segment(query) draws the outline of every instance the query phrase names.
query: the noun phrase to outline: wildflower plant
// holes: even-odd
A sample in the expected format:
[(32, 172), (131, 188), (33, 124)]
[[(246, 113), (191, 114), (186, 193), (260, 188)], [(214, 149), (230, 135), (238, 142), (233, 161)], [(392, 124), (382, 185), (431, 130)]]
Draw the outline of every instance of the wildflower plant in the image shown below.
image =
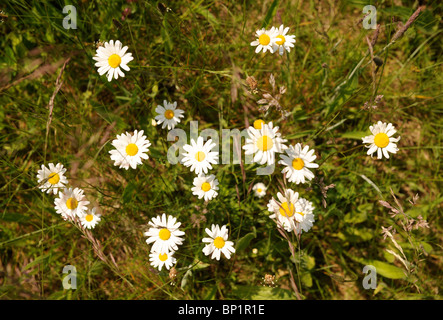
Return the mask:
[[(8, 298), (91, 299), (290, 299), (355, 298), (360, 299), (439, 298), (438, 258), (441, 200), (439, 196), (440, 174), (438, 100), (438, 55), (433, 50), (440, 31), (433, 8), (416, 7), (407, 17), (404, 9), (380, 10), (379, 25), (370, 30), (363, 29), (355, 8), (330, 2), (327, 7), (276, 1), (247, 8), (234, 2), (208, 7), (200, 3), (175, 2), (170, 5), (122, 1), (93, 12), (84, 2), (77, 8), (82, 14), (82, 28), (61, 32), (55, 5), (35, 3), (32, 9), (24, 1), (18, 0), (13, 16), (3, 23), (5, 56), (0, 84), (2, 161), (3, 193), (2, 231), (0, 235), (0, 270), (6, 274), (4, 295)], [(60, 272), (66, 264), (76, 265), (83, 277), (76, 292), (60, 291)], [(362, 267), (374, 266), (379, 284), (371, 291), (361, 286)], [(36, 29), (42, 17), (48, 18), (43, 33)]]

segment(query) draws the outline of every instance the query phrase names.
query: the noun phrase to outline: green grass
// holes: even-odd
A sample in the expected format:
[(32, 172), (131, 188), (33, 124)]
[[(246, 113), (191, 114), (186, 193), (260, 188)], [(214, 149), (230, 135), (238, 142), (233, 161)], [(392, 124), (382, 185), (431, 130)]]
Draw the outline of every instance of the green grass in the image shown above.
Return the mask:
[[(10, 299), (297, 299), (291, 281), (291, 274), (303, 299), (441, 299), (442, 237), (442, 108), (441, 11), (438, 1), (431, 1), (402, 37), (388, 47), (393, 35), (418, 7), (415, 1), (377, 1), (377, 21), (382, 27), (373, 51), (384, 63), (372, 78), (367, 40), (375, 33), (357, 24), (368, 1), (170, 1), (167, 12), (155, 1), (79, 1), (75, 2), (11, 0), (2, 7), (0, 73), (0, 171), (0, 298)], [(312, 229), (299, 238), (290, 238), (295, 248), (295, 256), (269, 216), (266, 205), (277, 192), (283, 178), (280, 164), (271, 176), (256, 176), (254, 166), (234, 164), (220, 164), (210, 171), (220, 180), (219, 196), (206, 204), (191, 193), (194, 174), (182, 165), (167, 162), (167, 130), (151, 124), (156, 106), (164, 100), (176, 101), (186, 116), (178, 126), (189, 133), (190, 121), (198, 121), (199, 129), (243, 129), (258, 118), (276, 123), (289, 144), (304, 143), (315, 149), (320, 167), (314, 171), (316, 179), (302, 185), (286, 184), (314, 204), (316, 220)], [(90, 203), (101, 208), (102, 222), (91, 232), (101, 243), (108, 260), (101, 260), (81, 232), (54, 212), (54, 196), (39, 191), (36, 174), (42, 164), (63, 163), (71, 186), (83, 188)], [(149, 247), (144, 240), (150, 219), (164, 212), (177, 217), (186, 233), (185, 241), (176, 254), (178, 275), (172, 286), (167, 271), (158, 272), (149, 265)], [(115, 135), (141, 129), (152, 143), (148, 159), (134, 171), (115, 168), (108, 152)], [(109, 82), (98, 74), (94, 59), (97, 41), (120, 40), (135, 57), (125, 77)], [(398, 153), (382, 161), (369, 157), (360, 140), (378, 120), (393, 123), (401, 137)], [(289, 54), (256, 54), (250, 44), (257, 28), (286, 25), (298, 40)], [(238, 251), (231, 259), (211, 260), (202, 253), (204, 230), (212, 224), (227, 224)], [(276, 85), (288, 88), (279, 101), (290, 117), (283, 119), (274, 107), (262, 114), (257, 103), (264, 91), (271, 91), (270, 74), (275, 76)], [(402, 214), (393, 218), (378, 200), (384, 200), (397, 207), (391, 189), (409, 218), (424, 217), (430, 226), (406, 232), (400, 223), (407, 223)], [(78, 271), (77, 290), (63, 290), (63, 269), (66, 265), (74, 265)], [(378, 267), (377, 290), (365, 290), (362, 285), (366, 263)], [(385, 249), (392, 250), (402, 256), (389, 237), (383, 240), (382, 228), (392, 226), (397, 231), (394, 237), (404, 252), (409, 268)], [(77, 29), (63, 29), (63, 6), (73, 3), (77, 9)], [(48, 107), (62, 65), (69, 57), (51, 116)], [(247, 190), (259, 180), (269, 186), (267, 196), (260, 200)], [(245, 80), (252, 75), (258, 82), (258, 94), (249, 93)], [(377, 95), (384, 96), (376, 109), (364, 110), (362, 106)], [(262, 285), (265, 274), (276, 275), (273, 289)], [(335, 185), (324, 200), (321, 186)], [(122, 22), (123, 9), (131, 7), (131, 14)], [(415, 206), (408, 203), (417, 193), (419, 197)], [(118, 269), (109, 261), (110, 253), (115, 259)]]

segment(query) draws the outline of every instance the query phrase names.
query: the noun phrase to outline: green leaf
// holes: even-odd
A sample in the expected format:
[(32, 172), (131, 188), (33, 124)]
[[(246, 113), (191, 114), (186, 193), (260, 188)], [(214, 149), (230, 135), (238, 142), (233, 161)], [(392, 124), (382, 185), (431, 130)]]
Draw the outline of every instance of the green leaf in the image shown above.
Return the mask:
[(367, 213), (373, 209), (373, 204), (371, 203), (366, 203), (368, 204), (363, 204), (357, 207), (357, 210), (355, 210), (346, 214), (344, 218), (344, 222), (350, 224), (356, 224), (361, 223), (367, 220)]
[(184, 289), (187, 284), (188, 284), (189, 280), (189, 279), (192, 275), (192, 269), (189, 269), (184, 275), (181, 282), (181, 289)]
[(43, 255), (39, 256), (33, 261), (27, 264), (24, 269), (25, 270), (32, 268), (34, 266), (44, 262), (46, 260), (48, 260), (51, 254), (52, 253), (50, 253)]
[(234, 288), (233, 291), (234, 295), (243, 300), (295, 300), (296, 297), (294, 295), (291, 291), (279, 288), (274, 288), (258, 286), (252, 286), (242, 285)]
[(207, 9), (203, 7), (199, 6), (195, 8), (195, 10), (196, 12), (206, 18), (208, 21), (212, 26), (212, 27), (219, 26), (219, 22), (215, 16)]
[(123, 193), (123, 203), (129, 203), (132, 199), (133, 195), (136, 190), (137, 186), (134, 183), (130, 182), (126, 187)]
[(272, 19), (276, 12), (278, 1), (276, 0), (274, 0), (267, 12), (264, 20), (262, 26), (262, 28), (267, 28), (271, 20)]
[(353, 139), (360, 140), (364, 137), (368, 135), (369, 134), (365, 131), (349, 131), (351, 132), (346, 132), (341, 135), (342, 138)]
[(205, 300), (215, 300), (217, 290), (217, 286), (215, 285), (210, 289), (209, 289), (204, 299)]
[(373, 238), (374, 236), (374, 230), (369, 228), (358, 228), (348, 227), (345, 232), (346, 236), (346, 240), (350, 241), (351, 242), (356, 242), (367, 241)]
[(310, 273), (306, 273), (301, 276), (301, 280), (304, 285), (304, 286), (308, 287), (312, 287), (313, 283), (312, 277)]
[(250, 233), (247, 234), (238, 240), (236, 246), (236, 252), (238, 252), (242, 251), (246, 249), (250, 243), (252, 239), (256, 238), (256, 231), (254, 226), (254, 231)]
[(369, 260), (367, 264), (369, 265), (373, 265), (376, 269), (377, 274), (379, 274), (387, 278), (392, 279), (402, 279), (406, 277), (405, 273), (404, 273), (403, 269), (400, 268), (395, 266), (381, 261), (375, 260)]
[(360, 258), (347, 254), (351, 259), (355, 261), (364, 265), (371, 265), (375, 267), (376, 269), (377, 274), (390, 279), (402, 279), (406, 278), (406, 274), (405, 273), (401, 268), (395, 266), (388, 263), (377, 260), (373, 260)]

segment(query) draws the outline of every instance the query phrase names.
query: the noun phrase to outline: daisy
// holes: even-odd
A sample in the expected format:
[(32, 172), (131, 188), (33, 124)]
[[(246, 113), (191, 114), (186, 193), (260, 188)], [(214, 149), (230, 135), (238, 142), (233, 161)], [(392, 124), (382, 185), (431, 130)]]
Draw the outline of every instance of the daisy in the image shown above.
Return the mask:
[(314, 178), (314, 174), (308, 168), (317, 168), (320, 166), (318, 164), (311, 162), (317, 159), (313, 149), (309, 150), (309, 146), (305, 146), (302, 150), (302, 145), (298, 142), (295, 147), (291, 145), (286, 151), (285, 149), (286, 155), (280, 155), (281, 159), (278, 163), (285, 165), (285, 168), (281, 171), (285, 176), (289, 182), (294, 182), (297, 184), (301, 183), (305, 183), (305, 177), (307, 180), (311, 180)]
[(282, 152), (288, 147), (282, 143), (288, 140), (280, 138), (280, 133), (278, 133), (278, 127), (273, 127), (272, 121), (268, 124), (263, 123), (261, 129), (257, 129), (251, 126), (247, 130), (249, 137), (250, 138), (246, 138), (245, 145), (242, 147), (245, 151), (245, 155), (255, 154), (253, 161), (262, 165), (266, 163), (269, 165), (275, 164), (275, 152)]
[(127, 131), (126, 134), (117, 135), (117, 139), (113, 140), (112, 145), (117, 149), (109, 151), (111, 155), (111, 160), (115, 161), (114, 165), (127, 170), (131, 167), (131, 168), (136, 169), (137, 165), (142, 163), (142, 159), (149, 159), (149, 156), (145, 153), (149, 151), (148, 149), (151, 144), (149, 140), (143, 135), (144, 131), (143, 130), (139, 131), (135, 130), (133, 135), (130, 135)]
[(296, 42), (295, 37), (294, 35), (287, 35), (288, 30), (289, 32), (289, 27), (284, 28), (284, 27), (283, 23), (278, 29), (273, 27), (276, 34), (276, 40), (273, 46), (273, 50), (275, 53), (278, 49), (280, 56), (281, 54), (282, 56), (285, 51), (290, 52), (291, 47), (294, 47), (294, 43)]
[(58, 163), (55, 167), (53, 163), (48, 163), (49, 168), (48, 168), (41, 164), (41, 170), (38, 170), (37, 179), (38, 177), (39, 188), (44, 192), (50, 193), (57, 194), (59, 190), (59, 188), (63, 189), (65, 185), (68, 181), (64, 174), (66, 172), (66, 168), (64, 168), (62, 164)]
[(183, 239), (179, 237), (186, 234), (178, 229), (182, 223), (176, 222), (176, 218), (170, 215), (166, 218), (165, 212), (161, 217), (159, 216), (151, 219), (149, 223), (152, 227), (148, 231), (143, 234), (148, 237), (149, 237), (146, 241), (147, 244), (154, 242), (151, 251), (161, 253), (165, 253), (171, 250), (177, 250), (179, 245), (183, 244)]
[(250, 45), (253, 46), (257, 46), (255, 52), (258, 53), (263, 49), (264, 54), (268, 49), (271, 53), (275, 53), (273, 47), (276, 40), (276, 36), (277, 36), (275, 27), (270, 29), (271, 30), (265, 30), (264, 28), (256, 31), (257, 40), (253, 41)]
[(89, 203), (90, 202), (86, 200), (82, 189), (76, 188), (75, 189), (69, 188), (65, 188), (64, 191), (59, 191), (59, 197), (55, 199), (54, 204), (55, 202), (55, 209), (57, 213), (61, 214), (65, 221), (69, 216), (73, 218), (76, 214), (80, 219), (85, 212)]
[(174, 128), (176, 124), (180, 122), (180, 118), (184, 117), (183, 112), (184, 114), (184, 111), (180, 109), (176, 109), (177, 105), (177, 102), (172, 103), (168, 103), (165, 99), (163, 102), (164, 107), (158, 105), (156, 109), (155, 110), (158, 114), (155, 118), (155, 120), (158, 120), (156, 124), (160, 124), (163, 123), (162, 128), (163, 129), (167, 126), (168, 130), (170, 130)]
[(212, 169), (212, 164), (218, 164), (218, 157), (219, 153), (216, 151), (211, 152), (212, 148), (216, 147), (216, 143), (212, 143), (212, 139), (209, 139), (204, 145), (203, 141), (203, 137), (198, 137), (197, 143), (191, 138), (191, 145), (187, 144), (183, 146), (183, 149), (188, 152), (183, 153), (184, 157), (181, 161), (186, 167), (191, 167), (190, 170), (195, 172), (195, 174), (200, 175), (203, 171), (206, 175), (208, 169)]
[(219, 194), (216, 190), (220, 189), (218, 187), (219, 182), (218, 181), (214, 175), (205, 176), (204, 174), (201, 174), (197, 177), (195, 177), (193, 182), (194, 186), (191, 190), (192, 190), (193, 194), (198, 196), (198, 199), (204, 198), (205, 202), (211, 200), (217, 196)]
[(295, 227), (295, 223), (302, 221), (303, 215), (298, 213), (296, 210), (296, 206), (298, 201), (299, 196), (298, 192), (294, 192), (292, 189), (286, 189), (283, 196), (279, 191), (277, 194), (278, 202), (273, 198), (270, 200), (267, 206), (269, 211), (273, 213), (273, 214), (269, 216), (272, 219), (276, 219), (278, 223), (282, 225), (288, 232), (292, 231)]
[(203, 249), (203, 253), (207, 256), (212, 253), (211, 259), (217, 258), (215, 259), (220, 261), (220, 253), (223, 253), (228, 260), (231, 256), (231, 254), (235, 252), (233, 245), (235, 244), (231, 241), (227, 241), (228, 237), (228, 230), (225, 224), (220, 228), (218, 224), (216, 225), (212, 224), (211, 229), (206, 228), (205, 230), (209, 237), (210, 238), (203, 238), (201, 242), (207, 243)]
[(396, 144), (400, 139), (400, 137), (396, 138), (391, 137), (397, 132), (391, 123), (387, 124), (379, 121), (374, 126), (370, 126), (370, 130), (373, 134), (362, 138), (363, 143), (370, 144), (365, 146), (370, 149), (367, 151), (367, 155), (371, 155), (371, 158), (373, 153), (377, 152), (377, 158), (382, 160), (382, 154), (387, 158), (389, 158), (389, 152), (394, 154), (399, 150)]
[(256, 196), (260, 198), (262, 198), (266, 193), (267, 187), (262, 183), (258, 183), (253, 186), (253, 190)]
[(313, 212), (314, 208), (311, 202), (303, 198), (300, 198), (295, 206), (295, 210), (297, 214), (302, 215), (302, 219), (296, 226), (295, 231), (298, 235), (302, 233), (302, 231), (307, 232), (312, 228), (313, 224), (314, 220), (315, 221)]
[(97, 213), (96, 212), (96, 208), (93, 208), (89, 213), (85, 213), (81, 216), (80, 221), (83, 226), (84, 227), (90, 229), (96, 228), (95, 227), (101, 219), (101, 215)]
[(173, 256), (175, 252), (173, 251), (162, 252), (152, 251), (151, 249), (151, 252), (149, 256), (149, 260), (151, 261), (151, 265), (161, 271), (161, 270), (164, 265), (167, 270), (169, 270), (176, 262), (176, 258), (173, 257)]
[(117, 80), (120, 75), (121, 78), (125, 76), (120, 67), (128, 72), (130, 69), (127, 65), (133, 58), (131, 53), (126, 53), (128, 47), (126, 46), (122, 48), (122, 43), (118, 40), (114, 43), (113, 39), (109, 43), (105, 41), (104, 46), (97, 47), (96, 54), (97, 55), (92, 58), (97, 61), (95, 64), (96, 67), (99, 67), (98, 72), (101, 76), (107, 72), (108, 81), (111, 81), (113, 77)]

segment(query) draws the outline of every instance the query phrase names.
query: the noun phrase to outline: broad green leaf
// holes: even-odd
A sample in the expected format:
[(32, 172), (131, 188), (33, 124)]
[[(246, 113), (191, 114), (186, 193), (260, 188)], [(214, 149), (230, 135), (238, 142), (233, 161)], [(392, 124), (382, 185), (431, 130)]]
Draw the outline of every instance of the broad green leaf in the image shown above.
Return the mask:
[(375, 260), (369, 260), (367, 264), (372, 265), (376, 268), (377, 273), (387, 278), (394, 279), (402, 279), (406, 277), (405, 273), (404, 273), (403, 269), (400, 268), (395, 266), (381, 261)]
[(301, 280), (304, 285), (304, 286), (308, 287), (312, 287), (313, 283), (312, 277), (310, 273), (306, 273), (301, 276)]
[(364, 265), (371, 265), (375, 267), (376, 269), (377, 274), (390, 279), (402, 279), (406, 278), (405, 272), (404, 272), (402, 268), (397, 267), (391, 264), (377, 260), (373, 260), (360, 258), (347, 254), (351, 259)]
[(256, 234), (255, 229), (254, 227), (254, 231), (245, 235), (237, 241), (236, 250), (236, 252), (238, 252), (242, 251), (247, 248), (250, 243), (252, 239), (256, 238)]

